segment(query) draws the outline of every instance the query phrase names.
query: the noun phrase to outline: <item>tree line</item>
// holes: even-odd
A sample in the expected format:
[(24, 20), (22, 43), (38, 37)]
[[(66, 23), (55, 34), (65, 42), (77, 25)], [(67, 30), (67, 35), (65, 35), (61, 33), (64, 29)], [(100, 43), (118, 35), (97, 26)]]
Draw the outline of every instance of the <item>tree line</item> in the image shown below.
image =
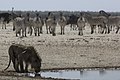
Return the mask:
[[(65, 17), (69, 16), (73, 14), (77, 16), (81, 15), (80, 14), (80, 12), (87, 12), (91, 14), (93, 16), (97, 16), (100, 14), (96, 11), (14, 11), (15, 14), (20, 15), (20, 13), (23, 17), (24, 15), (25, 17), (26, 13), (30, 13), (30, 16), (33, 17), (34, 17), (36, 12), (40, 14), (39, 15), (43, 18), (47, 18), (46, 17), (48, 13), (48, 12), (52, 12), (57, 19), (58, 17), (60, 12), (62, 12), (63, 13)], [(111, 16), (120, 16), (120, 12), (107, 12), (111, 14)], [(6, 13), (4, 12), (12, 13), (12, 11), (0, 11), (0, 13)]]

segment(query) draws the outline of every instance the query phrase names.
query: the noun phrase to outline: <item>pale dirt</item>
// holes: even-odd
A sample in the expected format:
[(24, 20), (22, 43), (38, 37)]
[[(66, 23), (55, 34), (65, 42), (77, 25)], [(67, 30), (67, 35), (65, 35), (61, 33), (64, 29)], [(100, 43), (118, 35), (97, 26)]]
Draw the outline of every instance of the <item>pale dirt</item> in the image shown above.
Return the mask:
[[(90, 34), (90, 29), (88, 28), (84, 31), (84, 35), (83, 36), (79, 36), (78, 33), (78, 31), (70, 31), (70, 30), (69, 26), (66, 26), (65, 31), (65, 35), (60, 35), (60, 29), (59, 25), (56, 29), (56, 36), (52, 36), (51, 34), (46, 34), (46, 32), (45, 25), (43, 31), (45, 32), (38, 37), (34, 36), (34, 34), (31, 36), (30, 37), (27, 33), (27, 37), (22, 38), (18, 37), (15, 36), (15, 32), (12, 31), (12, 27), (9, 27), (12, 25), (8, 25), (7, 29), (0, 29), (0, 80), (25, 80), (29, 79), (33, 80), (33, 78), (20, 77), (16, 76), (7, 76), (9, 72), (1, 72), (8, 64), (9, 57), (8, 56), (8, 50), (9, 46), (13, 43), (19, 43), (25, 45), (31, 45), (35, 47), (42, 59), (42, 69), (51, 69), (78, 68), (97, 67), (119, 67), (120, 65), (120, 34), (116, 34), (113, 32), (109, 34)], [(14, 71), (12, 64), (7, 71)], [(12, 74), (15, 74), (15, 72), (12, 72)], [(46, 79), (42, 79), (40, 80), (44, 80)]]

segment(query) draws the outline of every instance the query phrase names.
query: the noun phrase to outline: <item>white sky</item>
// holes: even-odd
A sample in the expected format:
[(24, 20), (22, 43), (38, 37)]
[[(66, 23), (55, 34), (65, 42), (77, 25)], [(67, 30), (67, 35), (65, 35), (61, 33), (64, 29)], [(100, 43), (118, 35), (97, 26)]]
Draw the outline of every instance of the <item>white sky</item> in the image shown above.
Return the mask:
[(0, 10), (11, 10), (11, 9), (13, 6), (15, 10), (32, 10), (36, 11), (34, 10), (45, 11), (57, 11), (55, 10), (60, 11), (58, 10), (67, 11), (97, 11), (101, 10), (110, 11), (118, 12), (119, 11), (120, 13), (120, 0), (0, 0)]

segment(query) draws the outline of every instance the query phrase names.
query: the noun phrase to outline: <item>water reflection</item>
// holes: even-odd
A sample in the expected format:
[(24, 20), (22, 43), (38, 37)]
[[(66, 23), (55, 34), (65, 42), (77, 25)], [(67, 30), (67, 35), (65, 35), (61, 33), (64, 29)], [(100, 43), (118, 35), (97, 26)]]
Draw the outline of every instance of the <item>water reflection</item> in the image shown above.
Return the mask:
[(66, 70), (68, 71), (64, 70), (60, 70), (56, 72), (41, 72), (41, 76), (44, 77), (60, 78), (65, 79), (75, 79), (80, 80), (78, 79), (83, 80), (120, 80), (120, 76), (119, 78), (120, 74), (120, 70), (106, 70), (103, 69), (99, 70), (88, 70), (90, 71), (82, 70)]
[(83, 76), (84, 73), (83, 72), (85, 71), (81, 70), (80, 71), (80, 76)]
[(103, 69), (99, 70), (99, 72), (100, 76), (104, 76), (106, 73), (107, 72)]

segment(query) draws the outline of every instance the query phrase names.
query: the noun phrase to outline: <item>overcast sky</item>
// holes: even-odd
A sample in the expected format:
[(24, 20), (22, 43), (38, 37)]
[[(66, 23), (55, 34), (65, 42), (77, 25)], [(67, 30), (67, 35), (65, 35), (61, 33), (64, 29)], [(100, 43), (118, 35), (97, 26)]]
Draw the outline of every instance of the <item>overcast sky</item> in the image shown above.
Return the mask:
[(34, 10), (45, 11), (57, 11), (55, 10), (60, 11), (58, 10), (67, 11), (97, 11), (101, 10), (118, 12), (119, 11), (120, 13), (120, 0), (0, 0), (0, 10), (11, 10), (12, 7), (14, 7), (14, 10), (32, 10), (36, 11)]

